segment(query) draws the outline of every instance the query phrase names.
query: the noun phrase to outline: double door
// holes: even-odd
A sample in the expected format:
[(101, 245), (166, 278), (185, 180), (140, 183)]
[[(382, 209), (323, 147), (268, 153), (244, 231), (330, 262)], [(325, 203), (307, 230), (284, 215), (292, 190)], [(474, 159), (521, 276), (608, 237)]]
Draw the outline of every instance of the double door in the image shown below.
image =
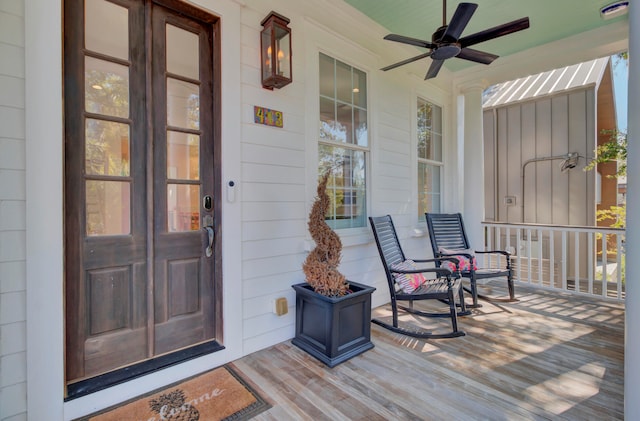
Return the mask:
[(66, 0), (64, 13), (65, 167), (65, 286), (66, 376), (67, 386), (119, 372), (117, 382), (128, 372), (141, 373), (161, 358), (165, 365), (193, 355), (192, 349), (215, 349), (205, 345), (221, 343), (221, 299), (219, 173), (219, 63), (215, 63), (218, 19), (179, 2), (139, 0)]

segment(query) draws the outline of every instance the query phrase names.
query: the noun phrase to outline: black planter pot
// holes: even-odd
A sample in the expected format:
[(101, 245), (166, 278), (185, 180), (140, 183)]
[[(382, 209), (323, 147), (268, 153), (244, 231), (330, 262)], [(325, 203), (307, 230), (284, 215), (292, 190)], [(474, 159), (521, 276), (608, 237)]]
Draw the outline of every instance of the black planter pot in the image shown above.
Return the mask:
[(371, 313), (371, 295), (376, 288), (353, 282), (349, 282), (352, 293), (338, 298), (327, 297), (317, 293), (306, 283), (296, 284), (292, 286), (296, 292), (296, 331), (292, 343), (318, 359), (328, 366), (333, 367), (374, 347), (370, 339)]

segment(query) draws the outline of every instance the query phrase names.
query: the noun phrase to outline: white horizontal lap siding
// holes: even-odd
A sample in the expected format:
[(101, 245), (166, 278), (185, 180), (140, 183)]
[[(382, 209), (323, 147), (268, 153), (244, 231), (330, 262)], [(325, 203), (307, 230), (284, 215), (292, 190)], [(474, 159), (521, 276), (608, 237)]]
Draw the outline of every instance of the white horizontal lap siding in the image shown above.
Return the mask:
[[(295, 82), (283, 88), (270, 91), (262, 88), (260, 78), (260, 22), (271, 9), (257, 10), (262, 4), (248, 4), (242, 10), (242, 92), (241, 181), (238, 192), (241, 203), (242, 253), (240, 259), (242, 278), (236, 287), (242, 289), (242, 315), (243, 355), (292, 338), (294, 330), (294, 316), (295, 296), (291, 285), (303, 281), (301, 266), (305, 256), (304, 252), (306, 231), (306, 158), (303, 71), (295, 58), (302, 55), (297, 43), (293, 44), (294, 58), (292, 73)], [(254, 105), (283, 112), (283, 128), (271, 127), (254, 122)], [(290, 310), (287, 315), (278, 316), (273, 313), (273, 302), (280, 297), (287, 298)], [(288, 15), (293, 23), (300, 20)]]
[(26, 419), (26, 381), (27, 377), (26, 356), (26, 273), (25, 168), (25, 90), (24, 73), (24, 4), (22, 0), (0, 2), (0, 419)]

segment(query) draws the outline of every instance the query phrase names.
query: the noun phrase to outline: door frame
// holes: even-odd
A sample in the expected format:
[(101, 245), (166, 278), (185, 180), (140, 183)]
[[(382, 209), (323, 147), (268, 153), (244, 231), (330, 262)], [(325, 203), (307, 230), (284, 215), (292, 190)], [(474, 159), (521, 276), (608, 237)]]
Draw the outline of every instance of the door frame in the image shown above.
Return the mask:
[[(225, 349), (172, 366), (96, 393), (67, 402), (63, 402), (64, 390), (64, 269), (63, 188), (64, 166), (63, 153), (62, 50), (62, 0), (34, 0), (25, 3), (25, 58), (26, 172), (25, 187), (28, 204), (26, 211), (26, 313), (27, 391), (27, 408), (30, 419), (72, 419), (207, 370), (243, 356), (241, 276), (241, 222), (239, 193), (233, 203), (223, 197), (221, 230), (235, 234), (223, 236), (222, 274), (229, 287), (223, 288)], [(241, 121), (241, 5), (234, 0), (202, 1), (203, 9), (221, 18), (221, 104), (221, 117), (224, 122), (221, 129), (222, 184), (233, 180), (238, 187), (241, 179), (240, 157)], [(41, 350), (48, 350), (45, 359)]]

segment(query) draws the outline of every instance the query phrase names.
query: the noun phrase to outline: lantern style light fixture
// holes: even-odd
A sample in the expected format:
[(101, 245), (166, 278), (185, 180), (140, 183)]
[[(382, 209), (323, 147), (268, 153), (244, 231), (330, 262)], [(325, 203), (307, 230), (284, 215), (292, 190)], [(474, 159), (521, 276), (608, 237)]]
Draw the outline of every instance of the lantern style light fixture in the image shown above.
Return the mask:
[(287, 26), (290, 22), (289, 19), (271, 10), (270, 14), (260, 23), (264, 28), (261, 32), (261, 54), (262, 86), (267, 89), (281, 88), (292, 82), (291, 47), (291, 29)]

